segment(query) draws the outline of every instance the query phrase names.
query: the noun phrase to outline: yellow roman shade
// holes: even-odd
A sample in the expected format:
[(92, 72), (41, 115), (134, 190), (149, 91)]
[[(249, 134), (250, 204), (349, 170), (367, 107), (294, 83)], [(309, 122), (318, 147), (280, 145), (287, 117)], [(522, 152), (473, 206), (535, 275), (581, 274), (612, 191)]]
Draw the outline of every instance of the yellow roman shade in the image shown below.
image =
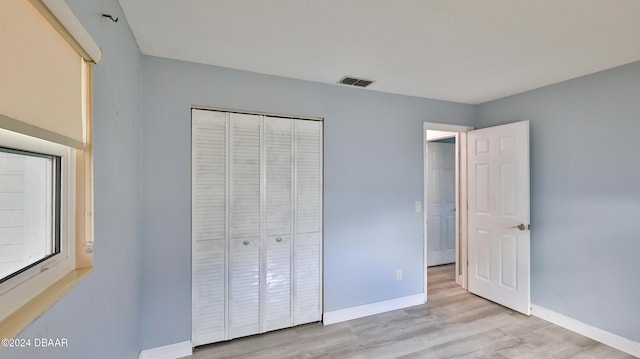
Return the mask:
[[(0, 2), (0, 127), (12, 131), (73, 147), (83, 149), (88, 141), (87, 134), (88, 107), (87, 90), (91, 67), (91, 62), (98, 62), (101, 54), (97, 45), (88, 51), (80, 43), (69, 30), (80, 24), (63, 0), (11, 0)], [(61, 11), (73, 19), (71, 26), (62, 22), (52, 11)], [(80, 25), (84, 35), (88, 35)], [(88, 52), (94, 52), (93, 58)]]
[(101, 50), (73, 13), (64, 0), (0, 0), (0, 128), (75, 148), (75, 204), (76, 216), (74, 221), (75, 231), (76, 268), (91, 266), (93, 246), (93, 161), (92, 138), (92, 67), (102, 59)]

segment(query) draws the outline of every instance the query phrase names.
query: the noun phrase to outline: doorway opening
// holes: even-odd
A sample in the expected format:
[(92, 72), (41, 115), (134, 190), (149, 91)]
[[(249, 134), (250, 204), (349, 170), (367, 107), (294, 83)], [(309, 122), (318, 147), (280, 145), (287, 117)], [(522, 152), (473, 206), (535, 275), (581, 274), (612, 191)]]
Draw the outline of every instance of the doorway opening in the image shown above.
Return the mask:
[[(455, 239), (455, 271), (452, 277), (465, 290), (527, 315), (531, 313), (530, 296), (530, 246), (529, 121), (520, 121), (471, 131), (471, 127), (428, 123), (424, 124), (424, 229), (424, 276), (425, 302), (428, 298), (428, 266), (437, 259), (429, 254), (434, 241), (447, 242), (437, 236), (443, 232), (442, 225), (450, 226), (450, 220), (432, 220), (430, 213), (434, 211), (441, 217), (448, 212), (437, 212), (438, 208), (429, 210), (435, 198), (448, 196), (432, 193), (428, 182), (441, 181), (447, 176), (433, 176), (440, 171), (446, 171), (448, 167), (440, 163), (446, 155), (432, 157), (435, 148), (430, 148), (430, 140), (450, 138), (455, 134), (455, 209), (454, 235)], [(440, 245), (441, 249), (451, 247)]]
[[(465, 126), (430, 123), (424, 123), (423, 130), (424, 182), (424, 218), (423, 222), (424, 244), (424, 284), (425, 302), (428, 296), (428, 267), (441, 266), (455, 267), (454, 281), (467, 290), (466, 243), (466, 184), (466, 167), (466, 132), (474, 128)], [(452, 272), (448, 269), (443, 268), (447, 272)]]
[(455, 199), (456, 167), (455, 150), (457, 133), (451, 132), (426, 130), (427, 140), (426, 146), (427, 166), (427, 201), (425, 205), (427, 216), (427, 263), (429, 267), (451, 264), (456, 264), (456, 245), (455, 236), (456, 232), (455, 217), (457, 204)]

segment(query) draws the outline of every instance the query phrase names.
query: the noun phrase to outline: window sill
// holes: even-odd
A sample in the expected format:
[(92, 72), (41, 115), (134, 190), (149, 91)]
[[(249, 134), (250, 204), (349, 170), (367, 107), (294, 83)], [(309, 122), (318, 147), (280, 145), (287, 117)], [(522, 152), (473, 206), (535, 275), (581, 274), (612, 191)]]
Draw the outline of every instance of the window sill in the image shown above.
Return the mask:
[(0, 338), (15, 338), (18, 334), (50, 308), (59, 300), (67, 294), (92, 272), (93, 267), (77, 269), (71, 272), (53, 284), (19, 309), (0, 322)]

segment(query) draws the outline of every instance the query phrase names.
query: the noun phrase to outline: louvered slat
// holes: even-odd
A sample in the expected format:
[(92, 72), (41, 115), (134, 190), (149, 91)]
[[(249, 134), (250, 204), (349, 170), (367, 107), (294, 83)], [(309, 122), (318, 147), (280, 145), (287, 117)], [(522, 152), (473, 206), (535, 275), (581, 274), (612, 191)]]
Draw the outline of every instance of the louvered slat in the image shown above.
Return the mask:
[(230, 200), (231, 238), (260, 237), (260, 150), (260, 116), (231, 113), (230, 115), (231, 123), (231, 196)]
[(226, 216), (225, 212), (226, 198), (226, 114), (211, 111), (193, 110), (192, 115), (192, 296), (192, 336), (193, 346), (225, 339), (225, 299), (226, 261), (225, 246)]
[(203, 241), (195, 241), (193, 250), (194, 254), (192, 259), (194, 264), (193, 275), (193, 313), (192, 344), (196, 346), (225, 339), (225, 323), (226, 319), (225, 310), (225, 281), (226, 277), (225, 270), (225, 240), (205, 240)]
[(318, 321), (321, 319), (320, 307), (320, 286), (321, 280), (320, 271), (321, 265), (320, 260), (321, 256), (320, 237), (320, 233), (309, 233), (305, 234), (300, 234), (296, 236), (294, 252), (295, 270), (295, 302), (294, 325), (298, 325), (306, 323)]
[(280, 235), (291, 234), (292, 214), (292, 182), (291, 127), (292, 119), (265, 117), (264, 122), (265, 130), (265, 134), (266, 184), (266, 235)]
[(322, 174), (321, 133), (321, 122), (313, 121), (299, 120), (295, 122), (296, 134), (296, 188), (297, 194), (296, 229), (297, 233), (312, 233), (321, 231), (321, 203), (322, 199), (321, 178)]
[(229, 288), (230, 292), (229, 301), (229, 312), (230, 318), (229, 339), (258, 333), (260, 329), (260, 254), (259, 237), (236, 239), (231, 240), (230, 247), (230, 259)]
[(291, 236), (268, 236), (266, 241), (265, 256), (266, 262), (265, 285), (265, 296), (264, 300), (265, 304), (264, 327), (265, 331), (274, 330), (292, 326), (291, 309)]

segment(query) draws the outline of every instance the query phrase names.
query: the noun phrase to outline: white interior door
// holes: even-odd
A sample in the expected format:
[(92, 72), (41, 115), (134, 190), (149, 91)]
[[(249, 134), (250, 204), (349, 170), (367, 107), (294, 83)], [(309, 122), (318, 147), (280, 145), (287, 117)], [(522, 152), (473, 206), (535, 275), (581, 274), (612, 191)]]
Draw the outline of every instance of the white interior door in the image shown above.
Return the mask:
[(455, 200), (455, 143), (427, 142), (428, 166), (428, 177), (427, 184), (428, 190), (427, 201), (427, 262), (429, 266), (441, 265), (455, 262), (455, 213), (456, 209)]
[(525, 314), (530, 315), (530, 234), (529, 230), (530, 216), (529, 171), (529, 121), (515, 123), (487, 128), (468, 132), (468, 213), (469, 217), (468, 240), (468, 287), (470, 292)]

